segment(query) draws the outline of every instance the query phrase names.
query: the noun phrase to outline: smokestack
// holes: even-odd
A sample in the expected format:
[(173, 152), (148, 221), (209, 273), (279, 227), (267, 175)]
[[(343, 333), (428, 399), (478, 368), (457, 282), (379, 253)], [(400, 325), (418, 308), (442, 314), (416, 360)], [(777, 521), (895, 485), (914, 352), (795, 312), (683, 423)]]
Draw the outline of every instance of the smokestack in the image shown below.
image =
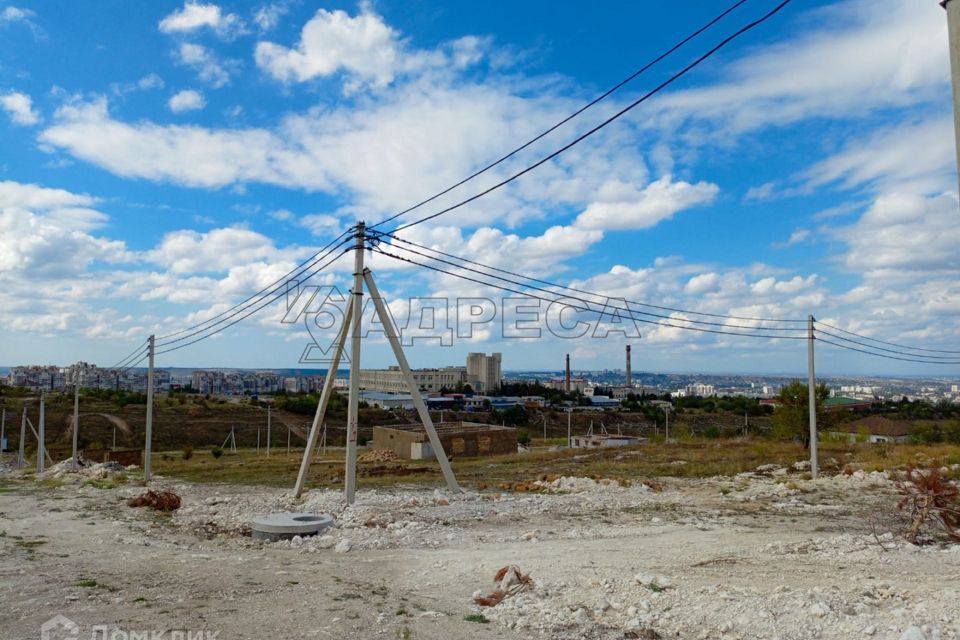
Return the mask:
[(570, 355), (566, 353), (565, 378), (565, 383), (564, 387), (567, 394), (571, 391), (571, 382), (570, 359)]
[(626, 361), (625, 376), (626, 386), (631, 387), (632, 385), (631, 357), (631, 347), (628, 343), (626, 346)]

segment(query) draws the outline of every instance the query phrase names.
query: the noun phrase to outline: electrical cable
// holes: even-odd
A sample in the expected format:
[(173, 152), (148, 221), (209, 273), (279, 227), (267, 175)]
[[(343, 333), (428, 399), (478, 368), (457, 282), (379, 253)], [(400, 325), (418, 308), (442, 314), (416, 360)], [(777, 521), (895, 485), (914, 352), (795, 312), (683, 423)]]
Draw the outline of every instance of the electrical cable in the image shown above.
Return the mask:
[[(422, 257), (449, 265), (455, 268), (464, 269), (490, 278), (494, 278), (517, 285), (551, 294), (562, 295), (560, 293), (513, 280), (460, 265), (450, 261), (430, 256), (414, 250), (401, 248), (402, 251), (408, 251)], [(796, 327), (756, 327), (701, 320), (684, 319), (685, 322), (703, 325), (740, 329), (747, 329), (757, 331), (771, 331), (794, 332), (800, 330)], [(615, 310), (623, 310), (647, 316), (670, 320), (677, 320), (671, 316), (629, 309), (614, 306)], [(587, 295), (604, 298), (605, 303), (590, 302), (594, 304), (602, 304), (606, 308), (609, 302), (618, 299), (592, 292), (576, 290)], [(581, 301), (581, 298), (572, 297)], [(623, 300), (628, 304), (630, 301)]]
[(107, 368), (114, 369), (121, 367), (127, 363), (130, 359), (136, 356), (141, 353), (143, 348), (147, 346), (148, 341), (146, 340), (135, 348), (133, 352), (121, 360), (117, 363)]
[(960, 354), (960, 351), (942, 350), (908, 346), (887, 341), (881, 340), (853, 332), (834, 326), (815, 319), (815, 323), (843, 333), (848, 335), (852, 335), (868, 341), (875, 342), (886, 345), (914, 351), (920, 351), (936, 353), (951, 354)]
[[(286, 295), (285, 291), (272, 299), (267, 301), (259, 307), (252, 310), (213, 332), (201, 336), (173, 347), (154, 352), (156, 355), (165, 354), (189, 346), (218, 334), (261, 310)], [(349, 252), (355, 250), (355, 247), (349, 247), (335, 256), (325, 264), (316, 269), (309, 275), (306, 278), (312, 277)], [(165, 344), (166, 347), (173, 342)], [(234, 317), (239, 314), (234, 314)]]
[(875, 350), (906, 356), (922, 358), (933, 360), (957, 360), (958, 356), (925, 355), (905, 352), (872, 345), (871, 344), (848, 338), (820, 329), (815, 328), (815, 332), (823, 334), (839, 340), (855, 344)]
[[(226, 316), (208, 326), (198, 329), (174, 339), (159, 343), (154, 346), (161, 347), (165, 347), (185, 340), (226, 322), (246, 309), (243, 309)], [(319, 262), (344, 245), (352, 241), (352, 237), (342, 240), (335, 246), (318, 259), (309, 264), (308, 269), (314, 266)], [(284, 286), (287, 280), (281, 279), (280, 284), (276, 286), (270, 291), (262, 296), (254, 303), (262, 301), (267, 295), (275, 293)], [(299, 279), (306, 271), (301, 271), (296, 275)], [(199, 324), (206, 324), (208, 321)], [(280, 295), (285, 295), (285, 291)], [(222, 313), (217, 315), (224, 315)], [(183, 333), (182, 331), (177, 333)]]
[(914, 362), (926, 364), (947, 365), (951, 365), (960, 364), (960, 360), (954, 361), (934, 361), (924, 360), (894, 356), (873, 352), (830, 341), (823, 338), (816, 338), (817, 341), (837, 347), (870, 355), (885, 358), (903, 361)]
[[(535, 295), (531, 293), (480, 280), (449, 271), (390, 253), (374, 247), (374, 252), (405, 262), (417, 265), (431, 270), (475, 283), (547, 302), (561, 302), (565, 299), (577, 300), (585, 304), (584, 310), (604, 316), (612, 314), (590, 308), (589, 304), (598, 304), (572, 296), (565, 296), (559, 299), (550, 299)], [(808, 336), (791, 336), (743, 333), (696, 327), (685, 326), (635, 317), (632, 310), (614, 306), (613, 310), (626, 312), (626, 317), (635, 321), (665, 327), (709, 333), (758, 338), (771, 340), (778, 339), (807, 340)]]
[(322, 253), (336, 249), (336, 247), (330, 249), (346, 235), (355, 229), (355, 226), (347, 229), (324, 247), (314, 253), (302, 263), (289, 272), (266, 287), (253, 294), (245, 300), (222, 312), (202, 322), (193, 325), (172, 333), (156, 337), (156, 341), (161, 341), (195, 329), (213, 321), (221, 316), (228, 314), (239, 307), (244, 305), (261, 295), (265, 294), (267, 290), (298, 276), (297, 272), (305, 267), (311, 266), (324, 257), (317, 257)]
[(543, 138), (605, 99), (672, 54), (696, 37), (714, 25), (748, 0), (738, 0), (734, 4), (667, 50), (606, 91), (571, 114), (505, 155), (483, 167), (460, 181), (420, 202), (381, 221), (371, 227), (380, 226), (417, 209), (452, 191), (504, 162)]
[[(570, 142), (522, 170), (484, 190), (468, 198), (434, 213), (409, 223), (403, 224), (393, 229), (392, 234), (397, 232), (436, 218), (476, 200), (506, 185), (563, 153), (649, 99), (702, 63), (735, 39), (767, 21), (793, 0), (784, 0), (766, 14), (741, 28), (729, 36), (665, 81), (610, 117)], [(371, 226), (374, 227), (381, 225), (383, 221)]]
[[(495, 271), (546, 285), (590, 295), (599, 296), (603, 295), (528, 276), (475, 261), (406, 240), (392, 234), (383, 232), (373, 232), (378, 235), (387, 236), (404, 243), (429, 251), (471, 264)], [(662, 310), (702, 316), (747, 321), (793, 323), (807, 323), (806, 319), (785, 319), (749, 317), (694, 311), (629, 300), (624, 301), (640, 306)]]

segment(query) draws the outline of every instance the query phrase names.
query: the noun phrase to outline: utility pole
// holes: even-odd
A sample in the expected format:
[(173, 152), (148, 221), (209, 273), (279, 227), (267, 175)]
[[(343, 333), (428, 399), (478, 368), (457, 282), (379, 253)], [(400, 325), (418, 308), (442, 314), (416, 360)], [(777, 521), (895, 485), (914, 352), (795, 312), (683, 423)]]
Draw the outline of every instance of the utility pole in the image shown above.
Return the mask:
[(41, 392), (39, 414), (38, 436), (37, 465), (36, 472), (40, 473), (44, 471), (45, 435), (45, 397), (43, 392)]
[(291, 451), (291, 430), (288, 424), (288, 428), (287, 449), (287, 454), (289, 455)]
[(960, 0), (942, 0), (940, 4), (946, 10), (947, 16), (949, 39), (949, 52), (952, 74), (955, 128), (956, 149), (958, 169), (960, 169)]
[(545, 413), (543, 416), (543, 433), (544, 443), (546, 446), (547, 432), (547, 418)]
[(356, 465), (358, 429), (358, 406), (361, 339), (361, 326), (365, 240), (365, 223), (362, 221), (357, 224), (353, 288), (351, 292), (350, 304), (352, 305), (351, 324), (351, 351), (346, 448), (345, 495), (347, 504), (353, 504), (355, 498), (356, 478)]
[[(4, 407), (2, 410), (2, 418), (0, 418), (0, 444), (4, 443), (5, 437), (5, 433), (6, 411)], [(0, 453), (4, 452), (5, 447), (2, 448), (4, 449), (0, 449)]]
[(271, 407), (268, 403), (267, 412), (267, 424), (266, 447), (266, 453), (268, 457), (270, 455), (271, 441)]
[(808, 395), (809, 405), (808, 409), (809, 415), (811, 476), (815, 480), (818, 474), (817, 439), (816, 394), (816, 386), (814, 344), (815, 337), (814, 332), (814, 317), (812, 314), (808, 316)]
[(27, 409), (25, 403), (23, 410), (21, 424), (18, 457), (18, 468), (22, 468), (26, 465), (25, 452), (26, 427), (27, 421)]
[(149, 482), (151, 478), (151, 463), (153, 412), (154, 388), (155, 343), (155, 335), (150, 335), (148, 342), (148, 355), (147, 394), (147, 402), (145, 432), (145, 442), (143, 466), (144, 481)]
[(567, 418), (568, 444), (568, 448), (572, 447), (571, 421), (572, 412), (572, 408), (567, 410), (568, 420)]
[(73, 465), (75, 469), (79, 468), (78, 451), (79, 412), (79, 385), (77, 380), (74, 380), (74, 409), (72, 443), (72, 453)]
[(670, 406), (664, 406), (665, 420), (665, 442), (669, 442), (669, 420)]

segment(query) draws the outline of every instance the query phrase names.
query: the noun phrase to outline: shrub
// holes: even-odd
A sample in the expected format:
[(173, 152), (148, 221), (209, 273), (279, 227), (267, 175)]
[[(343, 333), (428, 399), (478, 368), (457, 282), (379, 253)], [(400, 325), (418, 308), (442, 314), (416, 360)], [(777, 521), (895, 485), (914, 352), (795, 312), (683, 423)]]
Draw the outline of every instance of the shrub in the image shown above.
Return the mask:
[(220, 458), (223, 454), (223, 450), (219, 447), (214, 447), (211, 451), (211, 455), (216, 459)]
[(720, 438), (721, 434), (719, 427), (715, 426), (710, 426), (704, 430), (704, 435), (706, 438), (715, 439)]
[(183, 447), (182, 456), (183, 460), (188, 460), (192, 458), (193, 454), (193, 446), (187, 445)]
[(522, 428), (517, 430), (517, 440), (518, 444), (525, 446), (529, 445), (531, 441), (531, 437), (528, 430)]

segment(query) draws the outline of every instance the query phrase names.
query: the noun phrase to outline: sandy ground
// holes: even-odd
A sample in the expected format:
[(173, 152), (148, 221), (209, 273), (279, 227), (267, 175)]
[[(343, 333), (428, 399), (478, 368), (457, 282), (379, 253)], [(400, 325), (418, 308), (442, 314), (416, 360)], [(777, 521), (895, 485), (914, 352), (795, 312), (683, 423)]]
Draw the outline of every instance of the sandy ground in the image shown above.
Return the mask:
[[(768, 469), (762, 473), (693, 481), (665, 480), (661, 492), (639, 484), (627, 488), (576, 477), (543, 484), (545, 493), (449, 493), (400, 486), (390, 491), (360, 490), (356, 505), (346, 509), (336, 491), (312, 491), (298, 504), (287, 491), (224, 485), (188, 485), (160, 479), (153, 484), (181, 493), (184, 505), (172, 517), (126, 506), (126, 500), (143, 489), (132, 484), (106, 490), (73, 482), (53, 488), (29, 480), (7, 481), (0, 495), (0, 639), (39, 639), (42, 624), (59, 613), (79, 625), (79, 634), (48, 636), (89, 638), (94, 625), (106, 625), (112, 637), (132, 640), (134, 633), (153, 632), (155, 638), (186, 638), (186, 632), (227, 640), (243, 638), (774, 638), (869, 638), (907, 640), (960, 639), (960, 545), (913, 547), (887, 534), (893, 522), (883, 516), (897, 500), (884, 474), (858, 474), (808, 481), (793, 469)], [(331, 513), (338, 519), (327, 535), (265, 544), (244, 535), (249, 517), (260, 513), (302, 510)], [(472, 604), (474, 594), (494, 589), (493, 573), (511, 563), (532, 577), (535, 587), (488, 609)], [(482, 613), (487, 623), (464, 619)]]

